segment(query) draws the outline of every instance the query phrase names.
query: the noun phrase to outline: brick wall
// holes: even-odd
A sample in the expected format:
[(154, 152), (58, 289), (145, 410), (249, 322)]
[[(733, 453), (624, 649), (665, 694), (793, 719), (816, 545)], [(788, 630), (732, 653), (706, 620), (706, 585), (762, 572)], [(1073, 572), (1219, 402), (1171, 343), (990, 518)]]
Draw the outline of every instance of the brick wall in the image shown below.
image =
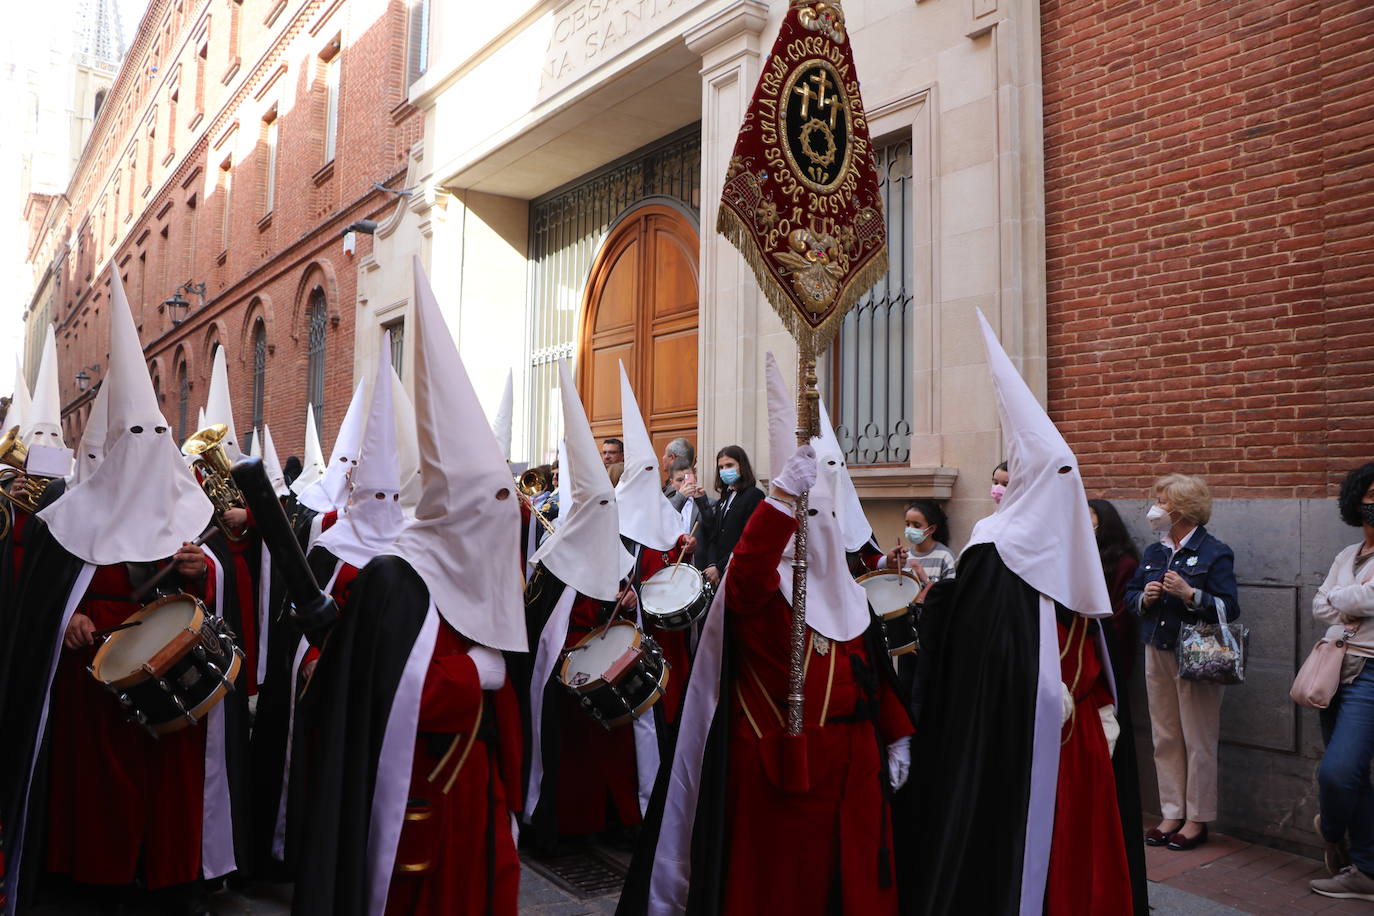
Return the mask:
[[(93, 397), (78, 392), (73, 378), (79, 366), (108, 366), (108, 280), (111, 264), (120, 271), (169, 422), (180, 422), (179, 374), (184, 364), (190, 385), (187, 412), (190, 425), (206, 399), (213, 344), (225, 346), (237, 427), (245, 440), (253, 420), (254, 327), (261, 320), (267, 332), (264, 414), (282, 458), (303, 450), (309, 338), (309, 299), (318, 286), (326, 295), (324, 447), (327, 453), (352, 391), (356, 262), (342, 251), (342, 229), (358, 219), (378, 219), (394, 207), (395, 196), (375, 189), (376, 182), (397, 186), (423, 120), (406, 103), (403, 81), (406, 34), (402, 0), (292, 0), (279, 10), (276, 2), (218, 0), (184, 3), (153, 0), (69, 188), (70, 217), (51, 231), (82, 240), (58, 260), (62, 283), (55, 310), (67, 439), (74, 446)], [(160, 303), (186, 280), (206, 283), (204, 306), (195, 294), (187, 321), (175, 327)], [(338, 67), (337, 143), (332, 163), (326, 162), (324, 139), (329, 59)], [(269, 132), (276, 134), (275, 195), (268, 209)], [(130, 174), (136, 178), (132, 202), (126, 194)]]
[(1154, 475), (1171, 469), (1205, 474), (1220, 496), (1277, 498), (1333, 496), (1346, 469), (1374, 457), (1374, 148), (1367, 108), (1374, 86), (1374, 8), (1357, 0), (1149, 4), (1127, 0), (1046, 0), (1042, 4), (1045, 115), (1049, 408), (1081, 460), (1089, 489), (1111, 497), (1137, 497)]

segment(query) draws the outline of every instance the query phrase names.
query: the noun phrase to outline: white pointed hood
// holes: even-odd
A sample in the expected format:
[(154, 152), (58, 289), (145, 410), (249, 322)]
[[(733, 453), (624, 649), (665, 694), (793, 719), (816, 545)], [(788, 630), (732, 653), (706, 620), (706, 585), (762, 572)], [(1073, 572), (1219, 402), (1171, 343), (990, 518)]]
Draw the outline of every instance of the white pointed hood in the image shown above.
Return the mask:
[(313, 410), (313, 404), (307, 402), (305, 441), (304, 453), (301, 472), (289, 487), (298, 497), (306, 489), (323, 478), (326, 469), (318, 432), (318, 427)]
[[(812, 445), (817, 448), (818, 473), (816, 483), (810, 491), (807, 543), (807, 592), (806, 615), (808, 627), (831, 639), (845, 641), (861, 636), (871, 619), (865, 590), (855, 582), (849, 570), (838, 516), (836, 495), (847, 473), (838, 454), (822, 456), (818, 439), (812, 439)], [(788, 457), (795, 453), (797, 423), (795, 399), (783, 377), (771, 352), (766, 357), (771, 476), (776, 479)], [(792, 596), (794, 539), (784, 551), (778, 567), (780, 578), (779, 590), (790, 603)]]
[(275, 492), (279, 497), (286, 497), (290, 492), (285, 482), (283, 470), (270, 433), (270, 427), (264, 424), (260, 436), (256, 436), (254, 442), (255, 451), (260, 450), (264, 465), (264, 469)]
[(97, 565), (164, 559), (201, 534), (211, 521), (213, 507), (185, 464), (166, 419), (161, 415), (142, 350), (118, 273), (111, 277), (110, 327), (110, 367), (101, 388), (108, 388), (106, 454), (93, 473), (40, 513), (59, 544), (81, 559)]
[(23, 434), (25, 445), (39, 445), (60, 449), (65, 448), (61, 427), (61, 408), (58, 378), (58, 365), (53, 327), (49, 325), (46, 331), (42, 355)]
[(109, 387), (108, 378), (98, 388), (84, 427), (76, 456), (75, 470), (69, 484), (74, 485), (90, 477), (103, 459), (108, 429), (108, 405)]
[(828, 467), (833, 461), (841, 470), (836, 479), (835, 508), (840, 528), (842, 544), (847, 552), (856, 552), (873, 538), (873, 533), (847, 468), (847, 463), (834, 431), (823, 397), (819, 402), (820, 436), (813, 440), (818, 460)]
[(206, 411), (203, 405), (197, 409), (197, 425), (196, 430), (204, 429), (208, 426), (206, 416)]
[(675, 545), (682, 526), (682, 517), (665, 496), (659, 476), (659, 463), (648, 431), (622, 361), (620, 371), (624, 455), (624, 470), (615, 490), (621, 535), (652, 550), (667, 551)]
[(492, 422), (492, 429), (504, 457), (509, 463), (511, 456), (513, 433), (513, 371), (508, 371), (502, 398)]
[(980, 309), (978, 313), (1007, 447), (1011, 483), (996, 511), (976, 524), (967, 546), (992, 543), (1006, 565), (1033, 588), (1078, 614), (1090, 617), (1109, 617), (1112, 611), (1076, 457), (1014, 366)]
[(423, 580), (438, 611), (449, 624), (474, 642), (503, 651), (528, 650), (520, 559), (520, 510), (512, 479), (418, 258), (414, 258), (415, 372), (415, 412), (421, 464), (422, 492), (415, 518), (407, 522), (391, 551), (406, 560)]
[(398, 470), (396, 429), (393, 413), (393, 388), (391, 383), (390, 336), (388, 331), (379, 353), (378, 366), (365, 433), (357, 465), (352, 476), (352, 490), (336, 524), (320, 536), (317, 543), (351, 565), (361, 568), (374, 557), (388, 552), (403, 526), (405, 519), (400, 506), (400, 486)]
[(360, 379), (338, 431), (328, 463), (321, 478), (309, 486), (297, 491), (300, 503), (320, 514), (342, 509), (346, 505), (349, 494), (351, 472), (356, 466), (361, 445), (368, 406), (365, 394), (365, 379)]
[(566, 440), (560, 436), (557, 447), (558, 481), (554, 491), (555, 502), (558, 508), (558, 515), (554, 518), (553, 523), (555, 530), (559, 529), (566, 517), (570, 515), (574, 504), (569, 477), (565, 474), (568, 464)]
[(15, 381), (9, 409), (5, 419), (6, 431), (15, 426), (19, 426), (21, 439), (27, 431), (32, 420), (30, 392), (24, 377), (22, 367), (16, 357), (15, 370)]
[(232, 408), (225, 350), (223, 346), (217, 346), (214, 353), (209, 389), (203, 415), (202, 430), (208, 424), (224, 424), (229, 428), (222, 445), (230, 461), (234, 461), (243, 456), (236, 430)]
[(409, 519), (414, 517), (421, 495), (420, 464), (415, 409), (394, 366), (391, 373), (393, 408), (395, 422), (399, 478), (401, 482), (400, 505), (403, 512)]
[(614, 600), (619, 593), (620, 581), (627, 576), (635, 561), (621, 541), (615, 492), (600, 456), (581, 402), (565, 361), (560, 361), (559, 366), (566, 460), (560, 460), (560, 485), (566, 480), (572, 507), (560, 505), (560, 524), (555, 533), (547, 538), (531, 558), (531, 563), (542, 562), (558, 578), (581, 594), (604, 601)]

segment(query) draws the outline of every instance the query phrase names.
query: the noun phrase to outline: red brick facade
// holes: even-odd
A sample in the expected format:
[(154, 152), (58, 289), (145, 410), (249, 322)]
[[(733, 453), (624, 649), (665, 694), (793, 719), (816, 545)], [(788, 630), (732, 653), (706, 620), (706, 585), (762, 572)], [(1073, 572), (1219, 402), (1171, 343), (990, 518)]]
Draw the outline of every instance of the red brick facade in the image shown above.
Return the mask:
[(1049, 408), (1082, 462), (1089, 488), (1108, 497), (1139, 497), (1151, 478), (1167, 469), (1206, 474), (1220, 496), (1277, 498), (1333, 496), (1346, 469), (1374, 457), (1374, 139), (1367, 108), (1374, 89), (1374, 7), (1357, 0), (1147, 4), (1104, 0), (1046, 0), (1042, 5), (1045, 115)]
[[(423, 122), (406, 99), (407, 18), (404, 0), (153, 0), (69, 187), (70, 221), (54, 229), (76, 241), (56, 259), (61, 282), (55, 310), (67, 444), (75, 445), (92, 396), (78, 393), (73, 375), (84, 365), (107, 367), (108, 264), (118, 265), (168, 420), (176, 427), (180, 420), (180, 371), (189, 379), (188, 424), (205, 402), (213, 345), (226, 347), (237, 425), (244, 438), (252, 424), (255, 327), (261, 320), (268, 336), (263, 411), (283, 459), (303, 448), (311, 296), (320, 289), (326, 301), (324, 431), (326, 450), (347, 406), (353, 373), (356, 261), (342, 250), (342, 229), (357, 219), (377, 219), (396, 199), (373, 184), (397, 186)], [(205, 305), (193, 294), (188, 319), (176, 327), (161, 303), (184, 281), (206, 283)], [(330, 79), (337, 79), (334, 157), (325, 151)], [(275, 196), (268, 208), (269, 137), (276, 134)], [(367, 253), (371, 240), (362, 235), (356, 257)]]

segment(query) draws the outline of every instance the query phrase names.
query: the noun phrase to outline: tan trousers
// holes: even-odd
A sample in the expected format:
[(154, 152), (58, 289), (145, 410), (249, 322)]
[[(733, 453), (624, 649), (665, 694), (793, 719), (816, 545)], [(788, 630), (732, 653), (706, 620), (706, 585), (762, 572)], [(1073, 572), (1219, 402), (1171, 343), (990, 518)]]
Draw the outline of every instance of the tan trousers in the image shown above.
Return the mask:
[(1185, 819), (1200, 822), (1214, 821), (1217, 813), (1217, 760), (1223, 685), (1177, 679), (1178, 665), (1174, 650), (1161, 650), (1151, 644), (1145, 647), (1146, 685), (1162, 817), (1167, 820)]

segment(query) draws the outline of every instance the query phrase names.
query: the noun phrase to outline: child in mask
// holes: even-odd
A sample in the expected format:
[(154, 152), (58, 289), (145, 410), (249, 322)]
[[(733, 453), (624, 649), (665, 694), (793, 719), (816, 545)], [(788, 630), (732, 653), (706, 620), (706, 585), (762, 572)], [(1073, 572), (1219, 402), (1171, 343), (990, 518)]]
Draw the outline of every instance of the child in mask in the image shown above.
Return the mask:
[(911, 502), (906, 508), (904, 529), (902, 539), (879, 563), (879, 568), (905, 568), (914, 573), (923, 583), (923, 590), (936, 581), (955, 577), (956, 556), (946, 544), (948, 537), (948, 526), (946, 514), (940, 506), (932, 500), (919, 499)]
[(1009, 471), (1007, 461), (1002, 461), (994, 470), (992, 477), (992, 483), (990, 491), (990, 495), (994, 502), (1000, 504), (1009, 483)]

